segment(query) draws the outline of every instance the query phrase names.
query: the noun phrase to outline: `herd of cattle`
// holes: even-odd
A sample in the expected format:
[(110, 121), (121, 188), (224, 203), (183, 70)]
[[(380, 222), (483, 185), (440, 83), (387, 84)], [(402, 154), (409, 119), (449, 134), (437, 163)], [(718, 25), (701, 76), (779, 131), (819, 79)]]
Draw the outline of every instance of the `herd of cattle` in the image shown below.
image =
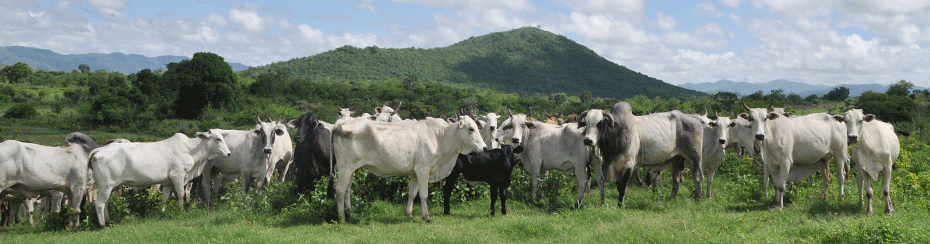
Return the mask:
[[(753, 108), (743, 105), (748, 112), (732, 118), (717, 114), (712, 121), (707, 114), (687, 114), (676, 110), (635, 116), (629, 104), (621, 101), (608, 110), (592, 109), (570, 117), (565, 124), (556, 115), (545, 123), (508, 111), (508, 117), (498, 126), (499, 115), (458, 115), (449, 119), (428, 118), (420, 120), (401, 119), (395, 110), (387, 106), (376, 108), (376, 113), (353, 117), (350, 108), (339, 108), (337, 120), (332, 124), (318, 120), (312, 112), (285, 123), (282, 119), (263, 121), (259, 118), (253, 130), (228, 130), (212, 129), (190, 138), (180, 133), (159, 142), (131, 142), (118, 138), (99, 145), (80, 131), (67, 135), (64, 146), (52, 147), (10, 140), (0, 143), (0, 200), (15, 213), (23, 204), (31, 225), (34, 205), (40, 197), (57, 212), (63, 199), (79, 213), (81, 201), (94, 203), (100, 227), (108, 227), (107, 201), (116, 187), (138, 188), (161, 185), (164, 200), (174, 191), (183, 210), (185, 199), (191, 199), (192, 182), (200, 175), (199, 186), (206, 204), (223, 179), (238, 177), (245, 192), (253, 178), (257, 178), (257, 192), (279, 172), (280, 180), (293, 179), (298, 192), (312, 191), (316, 181), (327, 175), (335, 175), (335, 194), (339, 217), (345, 220), (345, 210), (350, 208), (352, 173), (361, 168), (380, 177), (409, 176), (409, 191), (405, 214), (411, 219), (415, 197), (420, 196), (421, 216), (426, 223), (431, 221), (427, 209), (428, 183), (446, 179), (444, 189), (444, 214), (450, 214), (449, 199), (454, 185), (460, 176), (470, 183), (485, 182), (491, 185), (491, 215), (495, 214), (495, 204), (499, 195), (501, 202), (501, 214), (506, 214), (506, 202), (513, 169), (518, 159), (531, 177), (531, 199), (536, 200), (538, 181), (546, 178), (551, 170), (574, 174), (578, 188), (576, 206), (583, 198), (592, 172), (604, 203), (604, 181), (617, 181), (618, 203), (622, 207), (628, 182), (638, 167), (650, 173), (646, 181), (657, 181), (662, 170), (670, 166), (672, 177), (672, 198), (677, 195), (685, 168), (691, 168), (695, 199), (710, 197), (714, 174), (723, 162), (726, 148), (748, 149), (750, 156), (760, 155), (764, 164), (765, 188), (770, 177), (774, 182), (776, 206), (782, 207), (786, 183), (800, 181), (821, 170), (824, 198), (830, 182), (829, 158), (835, 159), (838, 183), (843, 185), (850, 169), (850, 159), (857, 162), (860, 205), (864, 194), (868, 198), (867, 213), (872, 213), (872, 183), (882, 172), (886, 214), (893, 211), (889, 190), (893, 161), (898, 157), (900, 146), (892, 126), (859, 109), (851, 109), (841, 116), (824, 113), (794, 116), (779, 108)], [(297, 128), (293, 145), (287, 128)], [(77, 213), (70, 220), (75, 227), (79, 223)], [(706, 193), (702, 194), (705, 175), (707, 179)], [(845, 192), (840, 186), (839, 198)]]

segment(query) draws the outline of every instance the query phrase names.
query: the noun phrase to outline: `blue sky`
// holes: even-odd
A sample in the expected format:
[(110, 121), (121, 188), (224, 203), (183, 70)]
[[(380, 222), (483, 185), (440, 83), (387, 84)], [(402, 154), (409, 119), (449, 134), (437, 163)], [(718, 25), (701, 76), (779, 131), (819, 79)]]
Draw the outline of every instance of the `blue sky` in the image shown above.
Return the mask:
[(106, 0), (56, 1), (0, 0), (0, 42), (0, 46), (25, 46), (42, 48), (65, 54), (118, 52), (150, 56), (169, 55), (189, 56), (202, 51), (217, 53), (229, 61), (254, 66), (309, 56), (346, 45), (398, 48), (414, 47), (427, 48), (447, 46), (471, 37), (528, 26), (538, 26), (550, 32), (563, 35), (590, 48), (608, 60), (673, 84), (712, 82), (723, 79), (756, 83), (782, 79), (813, 84), (832, 84), (892, 83), (903, 78), (926, 88), (930, 83), (930, 1), (891, 0), (879, 1), (855, 0), (714, 0), (710, 1), (566, 0), (531, 1), (525, 0), (468, 0), (446, 1), (424, 0), (264, 1), (223, 1), (219, 0), (167, 1)]

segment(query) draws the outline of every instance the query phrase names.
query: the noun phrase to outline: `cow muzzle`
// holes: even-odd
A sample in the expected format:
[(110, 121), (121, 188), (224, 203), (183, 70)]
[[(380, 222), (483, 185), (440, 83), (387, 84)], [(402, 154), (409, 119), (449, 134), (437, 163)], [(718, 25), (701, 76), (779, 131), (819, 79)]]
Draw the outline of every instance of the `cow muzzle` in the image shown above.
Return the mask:
[(760, 140), (760, 141), (765, 139), (765, 138), (764, 134), (756, 134), (755, 136), (756, 140)]
[(726, 143), (726, 139), (718, 139), (718, 140), (721, 145), (725, 145)]
[(853, 135), (849, 135), (851, 136), (848, 136), (848, 144), (855, 144), (858, 140), (858, 136)]
[(512, 143), (515, 143), (516, 144), (520, 142), (520, 139), (518, 138), (512, 138)]
[(584, 145), (589, 146), (593, 146), (594, 143), (593, 140), (586, 138), (584, 139), (583, 140)]
[(491, 131), (493, 131), (497, 128), (495, 126), (491, 126), (489, 127)]
[(231, 151), (230, 153), (226, 153), (225, 156), (226, 157), (232, 156), (231, 155)]
[(272, 151), (272, 149), (266, 148), (262, 151), (266, 154), (270, 154)]

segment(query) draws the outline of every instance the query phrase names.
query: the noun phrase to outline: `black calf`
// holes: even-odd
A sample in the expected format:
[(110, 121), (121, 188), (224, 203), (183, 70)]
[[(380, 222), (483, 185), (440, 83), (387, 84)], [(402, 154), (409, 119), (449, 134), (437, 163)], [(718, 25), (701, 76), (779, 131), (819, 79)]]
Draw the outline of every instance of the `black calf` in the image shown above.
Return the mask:
[(500, 149), (486, 150), (480, 153), (473, 153), (466, 155), (459, 155), (455, 166), (450, 174), (447, 178), (443, 188), (444, 214), (450, 215), (450, 206), (449, 204), (451, 193), (460, 174), (468, 181), (477, 182), (485, 182), (491, 185), (491, 215), (495, 215), (495, 204), (499, 194), (501, 201), (501, 211), (502, 215), (506, 215), (506, 210), (507, 190), (511, 183), (512, 170), (515, 164), (514, 154), (523, 152), (523, 147), (519, 145), (516, 149), (508, 145), (502, 145)]

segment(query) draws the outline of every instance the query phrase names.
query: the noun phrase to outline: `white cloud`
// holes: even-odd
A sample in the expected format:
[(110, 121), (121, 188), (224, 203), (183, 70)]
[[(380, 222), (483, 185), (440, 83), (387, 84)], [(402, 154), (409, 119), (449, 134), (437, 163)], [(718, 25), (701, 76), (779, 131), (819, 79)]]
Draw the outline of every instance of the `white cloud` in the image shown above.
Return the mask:
[(665, 31), (669, 31), (675, 29), (677, 25), (677, 23), (674, 18), (674, 17), (665, 14), (661, 12), (660, 11), (657, 15), (658, 26), (660, 30)]
[(740, 0), (721, 0), (721, 3), (726, 6), (733, 8), (738, 8), (740, 3)]
[(397, 2), (404, 2), (424, 5), (435, 6), (457, 9), (471, 9), (475, 10), (488, 9), (494, 9), (503, 8), (515, 10), (527, 10), (531, 8), (531, 5), (525, 0), (507, 0), (503, 1), (499, 0), (459, 0), (455, 1), (439, 0), (391, 0)]
[(122, 0), (89, 0), (88, 3), (93, 6), (102, 8), (111, 9), (122, 9), (126, 7), (126, 2)]
[(265, 21), (254, 12), (250, 11), (245, 11), (237, 9), (232, 9), (229, 13), (229, 17), (230, 21), (241, 24), (246, 30), (253, 32), (261, 32), (265, 30)]
[(224, 17), (220, 15), (215, 13), (211, 13), (210, 15), (205, 18), (205, 22), (213, 26), (220, 27), (224, 27), (228, 26), (228, 23)]
[(361, 0), (356, 6), (355, 4), (355, 8), (358, 9), (366, 10), (372, 13), (376, 14), (380, 13), (376, 7), (374, 5), (373, 0)]

